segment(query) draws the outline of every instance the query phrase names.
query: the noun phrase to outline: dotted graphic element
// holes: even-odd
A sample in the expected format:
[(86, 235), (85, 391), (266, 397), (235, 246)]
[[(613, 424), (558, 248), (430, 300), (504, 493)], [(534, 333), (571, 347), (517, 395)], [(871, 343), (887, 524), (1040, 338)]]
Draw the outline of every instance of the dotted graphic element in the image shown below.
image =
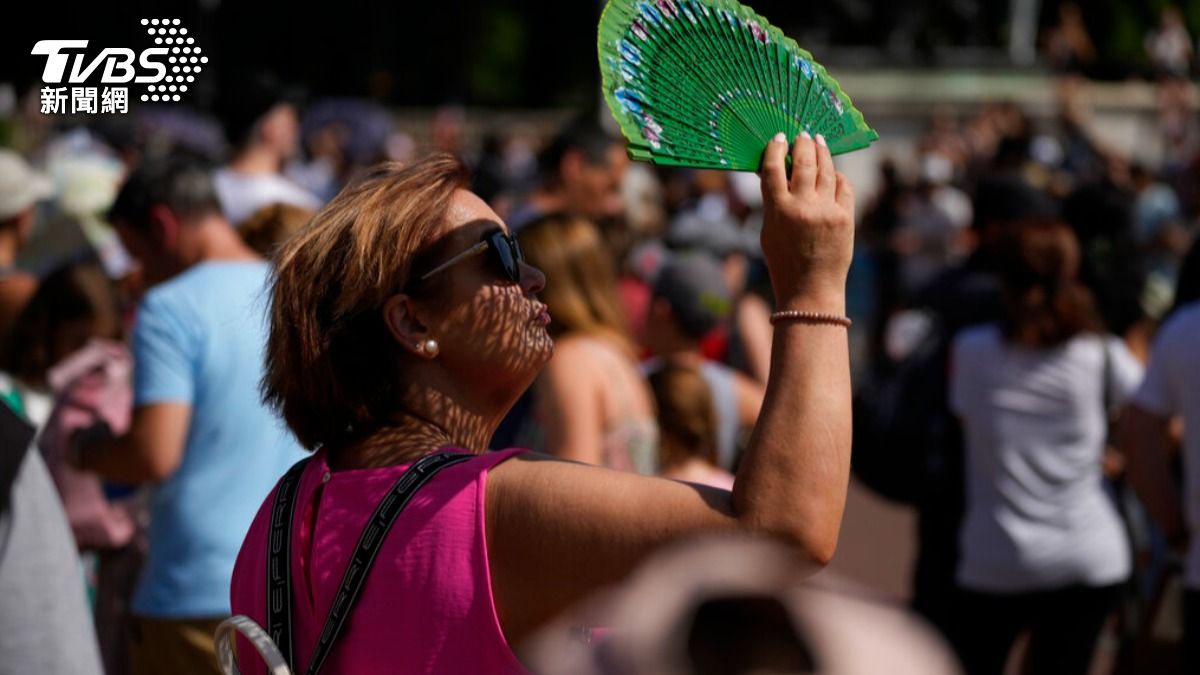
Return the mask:
[(180, 102), (183, 98), (178, 94), (189, 90), (183, 82), (191, 83), (195, 81), (194, 73), (199, 74), (202, 70), (202, 64), (208, 64), (208, 56), (200, 56), (202, 49), (195, 45), (195, 38), (188, 34), (188, 29), (182, 26), (181, 19), (142, 18), (139, 23), (153, 39), (155, 45), (160, 46), (160, 53), (170, 54), (167, 59), (167, 63), (171, 64), (162, 81), (169, 84), (147, 85), (148, 94), (141, 94), (140, 101)]

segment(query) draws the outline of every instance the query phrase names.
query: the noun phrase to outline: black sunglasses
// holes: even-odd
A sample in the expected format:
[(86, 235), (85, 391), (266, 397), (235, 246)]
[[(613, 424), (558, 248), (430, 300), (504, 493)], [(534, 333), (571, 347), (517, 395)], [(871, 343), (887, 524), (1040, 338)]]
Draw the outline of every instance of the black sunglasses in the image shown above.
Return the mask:
[(479, 243), (456, 255), (419, 277), (418, 281), (422, 282), (464, 260), (489, 250), (493, 252), (493, 260), (498, 262), (509, 280), (516, 284), (521, 282), (521, 273), (520, 264), (525, 260), (518, 241), (513, 237), (502, 230), (497, 229), (487, 233)]

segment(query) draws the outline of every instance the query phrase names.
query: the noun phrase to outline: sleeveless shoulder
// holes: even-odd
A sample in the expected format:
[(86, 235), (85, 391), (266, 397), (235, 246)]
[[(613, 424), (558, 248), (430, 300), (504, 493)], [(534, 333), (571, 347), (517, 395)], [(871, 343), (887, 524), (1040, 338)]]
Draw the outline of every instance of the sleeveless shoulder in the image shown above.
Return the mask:
[[(349, 622), (327, 663), (328, 672), (438, 673), (442, 672), (525, 673), (503, 636), (493, 602), (486, 546), (484, 499), (487, 471), (523, 451), (510, 449), (485, 454), (443, 470), (416, 494), (388, 533)], [(316, 454), (305, 469), (298, 491), (292, 541), (293, 616), (298, 672), (305, 668), (362, 530), (377, 504), (409, 466), (330, 472), (323, 453)], [(267, 537), (271, 495), (250, 530), (233, 574), (232, 612), (247, 615), (261, 625), (265, 621)], [(264, 673), (262, 664), (245, 658), (239, 665), (244, 673)], [(470, 650), (449, 648), (463, 634), (474, 636)]]

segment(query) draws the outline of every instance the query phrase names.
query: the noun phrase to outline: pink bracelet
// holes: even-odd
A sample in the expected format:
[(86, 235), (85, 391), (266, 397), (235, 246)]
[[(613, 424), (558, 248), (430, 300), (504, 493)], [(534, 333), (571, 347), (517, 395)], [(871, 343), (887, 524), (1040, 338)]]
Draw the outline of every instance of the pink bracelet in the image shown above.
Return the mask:
[(830, 314), (792, 310), (778, 311), (771, 315), (770, 319), (771, 325), (777, 325), (778, 322), (786, 320), (809, 324), (842, 326), (848, 329), (853, 325), (853, 321), (847, 317)]

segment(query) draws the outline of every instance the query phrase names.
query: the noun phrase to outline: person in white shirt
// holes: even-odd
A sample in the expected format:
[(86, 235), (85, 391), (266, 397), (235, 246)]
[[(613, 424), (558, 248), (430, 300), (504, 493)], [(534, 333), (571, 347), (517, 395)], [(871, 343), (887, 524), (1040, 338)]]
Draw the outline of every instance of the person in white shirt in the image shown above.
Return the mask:
[(1027, 629), (1031, 634), (1025, 673), (1085, 674), (1088, 670), (1099, 632), (1118, 601), (1120, 586), (1130, 575), (1130, 548), (1120, 518), (1102, 487), (1102, 463), (1110, 411), (1132, 393), (1141, 377), (1141, 366), (1117, 338), (1105, 337), (1090, 294), (1076, 279), (1080, 255), (1077, 239), (1065, 224), (1033, 220), (1015, 229), (1006, 245), (1001, 267), (1006, 311), (1004, 320), (963, 331), (953, 342), (950, 382), (951, 408), (963, 421), (965, 446), (966, 512), (960, 531), (956, 632), (951, 637), (969, 674), (1001, 673), (1017, 636)]
[[(1184, 574), (1185, 598), (1184, 672), (1200, 672), (1200, 537), (1192, 536), (1200, 527), (1200, 300), (1178, 308), (1161, 329), (1155, 341), (1145, 378), (1121, 421), (1121, 447), (1127, 456), (1130, 481), (1152, 518), (1164, 532), (1168, 541), (1180, 551), (1186, 551)], [(1171, 441), (1173, 420), (1183, 420), (1182, 454), (1184, 474), (1182, 493), (1172, 473)]]
[(237, 227), (262, 207), (278, 203), (316, 211), (323, 205), (321, 200), (283, 176), (283, 166), (299, 152), (300, 125), (297, 111), (288, 94), (274, 79), (264, 75), (251, 75), (231, 83), (224, 94), (218, 111), (233, 149), (233, 157), (229, 164), (215, 171), (213, 180), (225, 217)]

